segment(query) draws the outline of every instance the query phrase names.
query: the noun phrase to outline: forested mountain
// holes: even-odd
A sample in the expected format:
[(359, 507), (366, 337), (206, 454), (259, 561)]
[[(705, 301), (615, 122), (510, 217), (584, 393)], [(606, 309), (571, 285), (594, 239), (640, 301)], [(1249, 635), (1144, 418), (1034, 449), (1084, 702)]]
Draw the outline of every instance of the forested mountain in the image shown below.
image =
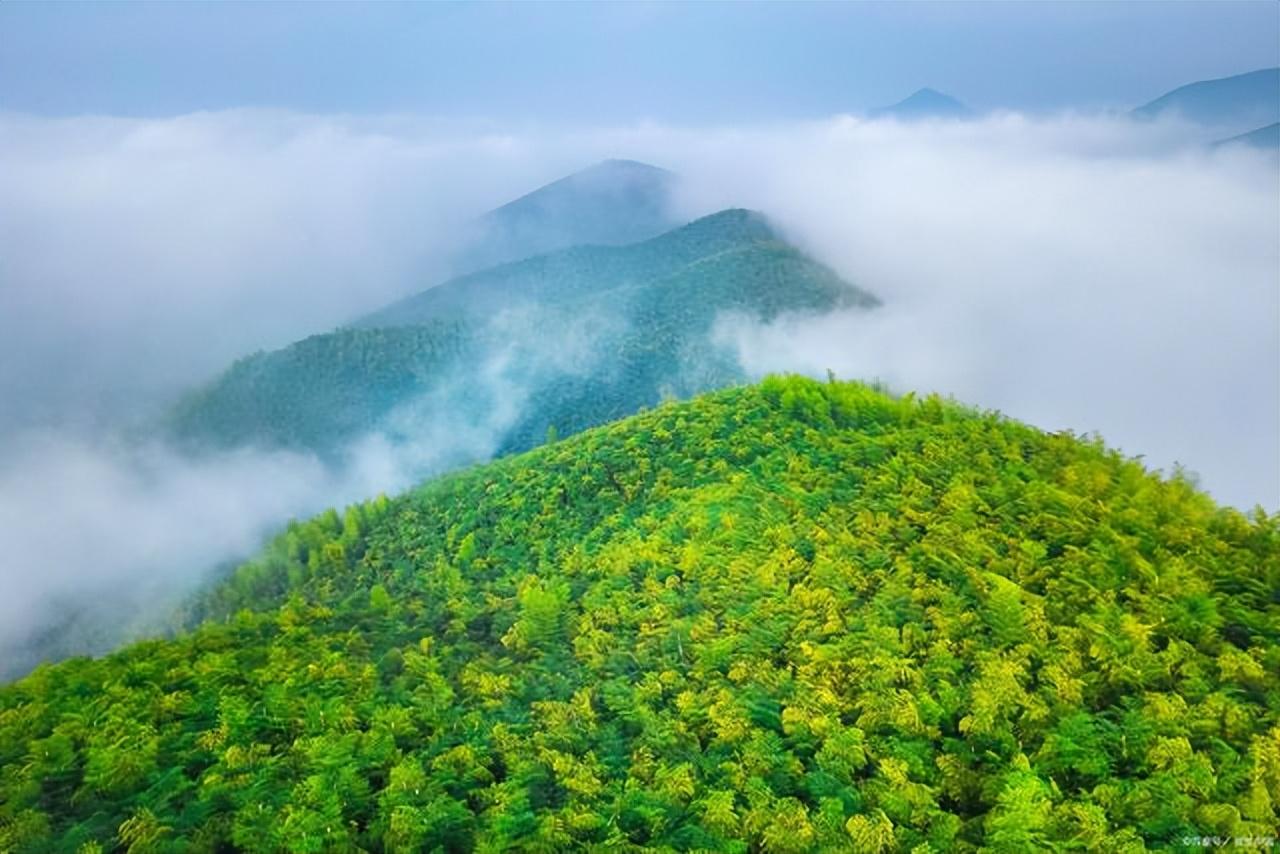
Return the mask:
[(1280, 68), (1270, 68), (1224, 78), (1197, 82), (1180, 87), (1134, 110), (1135, 115), (1145, 118), (1153, 118), (1166, 115), (1176, 115), (1198, 123), (1217, 127), (1234, 128), (1242, 132), (1280, 121)]
[(874, 110), (869, 114), (874, 118), (892, 118), (906, 121), (933, 118), (946, 118), (953, 119), (969, 117), (973, 113), (965, 104), (950, 96), (930, 88), (922, 88), (898, 103)]
[(874, 306), (876, 301), (782, 240), (759, 214), (729, 209), (647, 241), (624, 247), (579, 247), (502, 266), (450, 281), (368, 316), (351, 328), (309, 338), (282, 350), (244, 358), (213, 383), (189, 395), (173, 414), (171, 428), (187, 443), (220, 445), (261, 444), (335, 452), (347, 441), (371, 430), (406, 433), (444, 411), (461, 411), (484, 423), (499, 397), (520, 399), (508, 422), (495, 425), (497, 452), (525, 449), (541, 442), (550, 427), (563, 435), (632, 413), (669, 395), (686, 396), (744, 378), (733, 355), (717, 348), (711, 339), (712, 323), (725, 311), (768, 320), (785, 311), (824, 311), (843, 306)]
[(620, 287), (641, 285), (669, 277), (700, 261), (718, 262), (718, 257), (781, 241), (761, 214), (736, 208), (708, 216), (653, 239), (621, 247), (584, 245), (515, 262), (461, 277), (430, 288), (359, 319), (353, 325), (359, 327), (391, 327), (434, 321), (483, 321), (512, 305), (535, 303), (542, 307), (560, 306), (587, 298), (602, 297)]
[(0, 851), (505, 851), (920, 852), (1143, 851), (1185, 848), (1188, 837), (1267, 837), (1280, 818), (1280, 519), (1221, 509), (1179, 477), (1164, 481), (1095, 442), (1041, 431), (936, 399), (892, 398), (862, 385), (776, 377), (641, 415), (290, 528), (269, 549), (191, 605), (192, 630), (175, 638), (135, 644), (101, 660), (78, 659), (43, 667), (0, 692)]
[(631, 160), (607, 160), (553, 182), (487, 213), (475, 225), (471, 243), (455, 262), (463, 270), (476, 270), (577, 245), (622, 245), (652, 238), (680, 224), (672, 211), (672, 196), (677, 176), (663, 169)]
[(224, 445), (257, 443), (326, 449), (336, 439), (346, 438), (374, 429), (380, 417), (405, 398), (429, 387), (472, 353), (472, 338), (457, 324), (442, 323), (386, 329), (338, 331), (310, 337), (281, 350), (241, 358), (213, 384), (187, 395), (173, 415), (175, 429), (185, 438), (209, 439)]

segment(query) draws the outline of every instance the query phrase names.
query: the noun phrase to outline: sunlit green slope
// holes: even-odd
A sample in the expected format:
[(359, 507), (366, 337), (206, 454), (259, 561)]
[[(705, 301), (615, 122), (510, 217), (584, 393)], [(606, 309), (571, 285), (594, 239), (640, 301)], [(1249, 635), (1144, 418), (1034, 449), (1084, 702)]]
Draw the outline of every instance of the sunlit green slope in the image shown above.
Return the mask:
[(46, 666), (0, 692), (0, 851), (440, 851), (991, 852), (1167, 850), (1194, 836), (1247, 837), (1275, 832), (1280, 791), (1280, 520), (1219, 509), (1180, 478), (1164, 482), (1095, 443), (1051, 434), (936, 400), (894, 399), (860, 385), (780, 378), (656, 410), (294, 528), (194, 607), (208, 621), (181, 638), (134, 645), (106, 659)]

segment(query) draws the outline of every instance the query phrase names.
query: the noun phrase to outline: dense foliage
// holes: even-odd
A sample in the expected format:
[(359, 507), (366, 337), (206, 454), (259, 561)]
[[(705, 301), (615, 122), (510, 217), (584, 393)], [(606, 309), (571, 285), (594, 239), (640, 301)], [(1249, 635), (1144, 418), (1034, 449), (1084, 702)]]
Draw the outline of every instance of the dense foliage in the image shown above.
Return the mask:
[(1181, 847), (1187, 835), (1250, 836), (1275, 832), (1280, 799), (1280, 518), (1220, 509), (1183, 479), (1162, 480), (1096, 443), (1050, 434), (934, 399), (891, 398), (861, 385), (778, 378), (656, 410), (386, 498), (296, 525), (193, 607), (202, 624), (176, 639), (135, 644), (107, 658), (48, 665), (0, 691), (0, 851), (511, 851), (920, 852), (1140, 851)]
[(188, 394), (171, 414), (171, 425), (178, 435), (187, 439), (215, 438), (218, 445), (260, 444), (309, 447), (318, 450), (330, 450), (335, 439), (347, 438), (375, 429), (382, 416), (404, 400), (430, 387), (474, 353), (473, 337), (458, 324), (441, 323), (385, 329), (346, 329), (310, 337), (280, 351), (255, 354), (238, 360), (217, 382)]
[(464, 276), (379, 311), (352, 328), (309, 338), (282, 350), (244, 358), (213, 383), (190, 394), (173, 413), (170, 427), (184, 442), (222, 446), (250, 444), (304, 448), (332, 455), (353, 439), (368, 432), (413, 434), (413, 424), (438, 421), (443, 414), (463, 412), (482, 422), (500, 407), (494, 398), (527, 398), (510, 424), (501, 424), (495, 450), (501, 453), (532, 448), (553, 428), (562, 436), (631, 414), (668, 396), (684, 397), (744, 379), (735, 357), (713, 343), (715, 319), (727, 311), (767, 321), (786, 311), (820, 312), (843, 306), (872, 307), (876, 301), (783, 241), (757, 213), (729, 209), (648, 241), (624, 247), (579, 247)]

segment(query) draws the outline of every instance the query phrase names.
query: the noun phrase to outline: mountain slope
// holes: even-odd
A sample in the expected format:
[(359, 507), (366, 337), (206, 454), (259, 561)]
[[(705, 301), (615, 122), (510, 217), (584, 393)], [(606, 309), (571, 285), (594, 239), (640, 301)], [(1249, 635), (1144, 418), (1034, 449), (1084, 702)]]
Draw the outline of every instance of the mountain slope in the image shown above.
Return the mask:
[(869, 115), (874, 118), (893, 118), (903, 120), (914, 120), (936, 118), (964, 118), (972, 115), (972, 111), (960, 101), (948, 95), (929, 88), (922, 88), (905, 99), (893, 105), (873, 110)]
[(804, 852), (1146, 850), (1177, 848), (1186, 836), (1267, 836), (1277, 825), (1280, 746), (1280, 521), (1221, 510), (1181, 480), (1163, 482), (1104, 448), (935, 400), (892, 399), (860, 385), (777, 378), (658, 410), (297, 527), (198, 604), (209, 621), (177, 639), (136, 644), (105, 659), (47, 666), (0, 691), (0, 850), (133, 850), (620, 851)]
[(1180, 87), (1134, 110), (1134, 115), (1145, 118), (1153, 118), (1164, 115), (1177, 115), (1192, 121), (1212, 126), (1237, 128), (1242, 131), (1280, 121), (1280, 68), (1270, 68), (1224, 78), (1197, 82)]
[(705, 218), (654, 239), (625, 247), (579, 247), (461, 277), (381, 310), (346, 329), (242, 360), (216, 381), (190, 395), (173, 414), (171, 427), (183, 441), (219, 445), (257, 444), (307, 448), (328, 454), (363, 432), (380, 429), (400, 406), (427, 399), (412, 418), (429, 421), (432, 411), (463, 408), (482, 420), (486, 400), (528, 398), (499, 430), (498, 452), (529, 448), (543, 440), (549, 427), (565, 434), (655, 405), (666, 394), (685, 396), (743, 378), (735, 362), (710, 341), (713, 321), (725, 311), (768, 320), (785, 311), (825, 311), (839, 306), (874, 305), (875, 301), (781, 240), (758, 214), (732, 209)]
[(1216, 142), (1214, 146), (1232, 145), (1241, 144), (1260, 149), (1280, 150), (1280, 123), (1275, 123), (1258, 129)]
[(487, 213), (476, 224), (471, 247), (460, 256), (458, 267), (473, 271), (582, 244), (621, 245), (649, 239), (680, 224), (670, 211), (676, 176), (664, 169), (630, 160), (607, 160), (549, 184)]
[(460, 325), (443, 323), (390, 329), (344, 330), (310, 337), (276, 352), (255, 354), (237, 361), (218, 380), (187, 395), (170, 416), (176, 434), (189, 439), (216, 437), (217, 445), (277, 445), (326, 449), (334, 437), (351, 437), (375, 428), (381, 415), (460, 365), (474, 350), (474, 340)]
[(579, 246), (474, 273), (440, 284), (356, 320), (353, 327), (386, 327), (445, 321), (483, 319), (520, 301), (542, 305), (561, 304), (586, 296), (598, 295), (617, 287), (666, 277), (697, 261), (762, 243), (775, 242), (779, 239), (760, 214), (740, 209), (731, 209), (711, 215), (648, 240), (627, 246)]

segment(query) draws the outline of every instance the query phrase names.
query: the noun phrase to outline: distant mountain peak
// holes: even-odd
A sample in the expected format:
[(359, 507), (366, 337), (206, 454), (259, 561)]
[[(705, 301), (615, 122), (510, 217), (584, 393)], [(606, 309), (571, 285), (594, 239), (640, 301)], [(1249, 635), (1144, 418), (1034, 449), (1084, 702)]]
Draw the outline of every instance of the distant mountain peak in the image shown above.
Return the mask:
[(675, 179), (675, 174), (665, 169), (638, 161), (623, 159), (605, 159), (549, 183), (517, 198), (499, 207), (484, 216), (489, 219), (500, 217), (505, 212), (533, 205), (546, 205), (557, 193), (589, 190), (597, 194), (613, 195), (624, 192), (637, 184), (647, 184), (646, 190), (666, 192), (668, 183)]
[(903, 101), (907, 103), (918, 100), (945, 101), (955, 103), (959, 103), (957, 100), (930, 87), (923, 87), (915, 92)]
[(567, 177), (598, 171), (625, 171), (643, 173), (659, 176), (674, 177), (674, 173), (666, 169), (636, 160), (617, 158), (607, 158), (596, 163)]
[(1193, 82), (1179, 87), (1133, 110), (1133, 115), (1142, 118), (1154, 118), (1166, 115), (1176, 115), (1201, 124), (1244, 131), (1280, 121), (1280, 67), (1272, 67), (1225, 77)]
[(671, 195), (678, 176), (665, 169), (631, 159), (606, 159), (540, 187), (483, 215), (477, 223), (476, 243), (459, 261), (459, 270), (476, 270), (581, 244), (624, 245), (657, 236), (679, 224), (671, 212)]
[(776, 235), (766, 216), (758, 211), (742, 208), (729, 208), (702, 217), (672, 231), (671, 233), (718, 232), (729, 232), (748, 239), (774, 239)]
[(971, 115), (972, 111), (958, 99), (934, 89), (926, 87), (918, 90), (898, 103), (871, 111), (870, 115), (877, 118), (882, 117), (906, 119), (925, 118), (959, 118)]

